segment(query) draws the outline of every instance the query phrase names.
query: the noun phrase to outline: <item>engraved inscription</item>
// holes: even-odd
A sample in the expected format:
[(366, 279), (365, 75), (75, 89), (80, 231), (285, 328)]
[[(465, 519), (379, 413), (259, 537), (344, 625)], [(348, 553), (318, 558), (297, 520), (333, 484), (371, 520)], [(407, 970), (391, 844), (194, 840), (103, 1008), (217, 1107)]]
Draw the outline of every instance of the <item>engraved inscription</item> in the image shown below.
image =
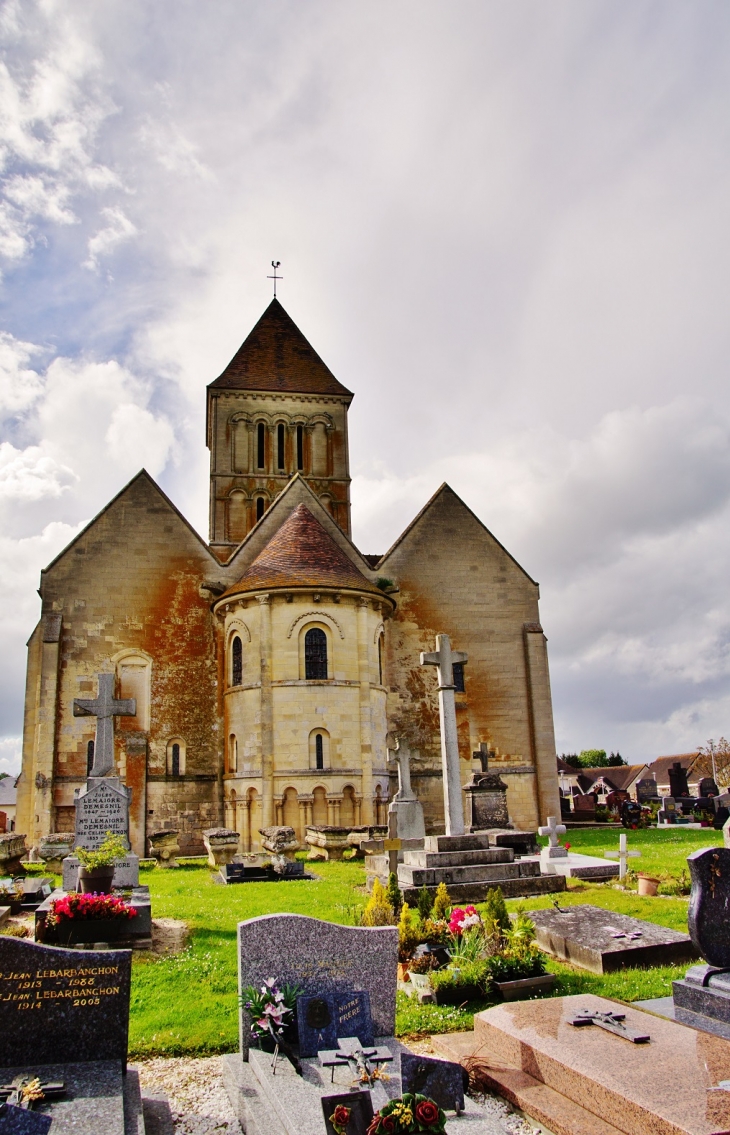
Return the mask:
[(43, 1010), (55, 1003), (65, 1001), (75, 1008), (89, 1007), (101, 1004), (102, 998), (120, 996), (120, 972), (118, 966), (80, 966), (76, 968), (0, 972), (0, 1003), (14, 1003), (18, 1011)]

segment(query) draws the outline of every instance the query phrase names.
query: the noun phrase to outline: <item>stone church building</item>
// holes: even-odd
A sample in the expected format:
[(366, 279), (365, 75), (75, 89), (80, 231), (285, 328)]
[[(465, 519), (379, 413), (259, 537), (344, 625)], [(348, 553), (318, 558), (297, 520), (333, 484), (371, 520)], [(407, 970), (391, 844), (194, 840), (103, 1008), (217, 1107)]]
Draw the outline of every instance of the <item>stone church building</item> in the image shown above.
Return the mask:
[(98, 673), (115, 672), (119, 698), (136, 698), (136, 717), (116, 718), (115, 748), (118, 775), (133, 789), (130, 823), (133, 851), (145, 855), (147, 833), (176, 827), (184, 852), (200, 852), (204, 828), (223, 825), (240, 830), (243, 850), (259, 847), (258, 828), (277, 822), (294, 826), (302, 842), (307, 824), (355, 825), (382, 822), (396, 783), (387, 751), (397, 737), (410, 748), (413, 786), (424, 806), (428, 831), (444, 831), (436, 674), (418, 663), (420, 650), (433, 650), (436, 633), (449, 633), (454, 649), (468, 652), (468, 661), (455, 675), (459, 743), (465, 783), (472, 769), (472, 752), (486, 741), (506, 785), (511, 820), (531, 829), (549, 813), (560, 815), (547, 651), (538, 611), (539, 586), (448, 486), (443, 485), (386, 553), (363, 555), (351, 541), (347, 419), (353, 395), (337, 380), (275, 298), (224, 371), (207, 389), (207, 443), (210, 450), (210, 544), (205, 543), (146, 472), (142, 470), (41, 573), (42, 614), (29, 640), (22, 772), (18, 783), (17, 828), (33, 844), (49, 832), (74, 830), (74, 790), (82, 786), (93, 761), (95, 718), (72, 716), (73, 698), (96, 696)]

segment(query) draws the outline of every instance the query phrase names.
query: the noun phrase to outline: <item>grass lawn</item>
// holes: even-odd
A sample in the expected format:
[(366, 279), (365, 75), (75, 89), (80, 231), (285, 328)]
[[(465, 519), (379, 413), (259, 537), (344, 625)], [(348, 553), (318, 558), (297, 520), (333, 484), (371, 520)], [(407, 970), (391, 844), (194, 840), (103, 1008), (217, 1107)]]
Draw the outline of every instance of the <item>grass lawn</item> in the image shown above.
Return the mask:
[[(317, 881), (242, 884), (227, 887), (213, 883), (213, 873), (204, 865), (184, 865), (175, 870), (142, 869), (140, 882), (149, 883), (154, 916), (184, 919), (191, 927), (190, 945), (182, 954), (163, 958), (134, 957), (129, 1050), (133, 1056), (200, 1054), (233, 1051), (238, 1046), (236, 924), (244, 919), (272, 912), (299, 913), (338, 923), (356, 924), (366, 900), (363, 862), (316, 863)], [(672, 981), (683, 974), (685, 966), (626, 971), (601, 977), (553, 960), (547, 967), (559, 977), (554, 995), (590, 992), (629, 1001), (670, 994)], [(588, 903), (686, 931), (687, 898), (665, 897), (648, 898), (604, 884), (575, 884), (559, 897), (561, 904)], [(629, 833), (629, 847), (642, 851), (642, 858), (633, 862), (648, 873), (677, 878), (686, 866), (686, 855), (698, 847), (722, 844), (722, 834), (713, 831), (647, 830)], [(420, 1006), (398, 993), (397, 1035), (414, 1035), (471, 1028), (474, 1013), (495, 1002), (486, 1000), (459, 1007)], [(574, 850), (595, 854), (618, 847), (619, 829), (607, 830), (571, 830), (567, 838)], [(509, 901), (508, 908), (536, 909), (551, 905), (548, 895), (540, 898)]]

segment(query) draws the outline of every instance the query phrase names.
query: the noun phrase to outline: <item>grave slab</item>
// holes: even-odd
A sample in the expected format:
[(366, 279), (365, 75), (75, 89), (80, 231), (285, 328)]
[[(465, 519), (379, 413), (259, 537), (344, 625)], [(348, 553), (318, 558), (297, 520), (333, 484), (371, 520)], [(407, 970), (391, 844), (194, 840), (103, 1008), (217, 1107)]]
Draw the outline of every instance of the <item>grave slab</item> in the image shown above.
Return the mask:
[[(342, 926), (296, 914), (272, 914), (238, 923), (239, 991), (250, 985), (260, 985), (269, 978), (302, 986), (304, 995), (349, 993), (353, 990), (363, 990), (369, 993), (375, 1035), (390, 1035), (394, 1032), (398, 932), (396, 927), (363, 928)], [(241, 1051), (245, 1058), (248, 1051), (250, 1023), (246, 1011), (242, 1010), (240, 1016), (240, 1037)]]
[(535, 925), (537, 943), (544, 951), (571, 963), (599, 974), (611, 972), (628, 967), (666, 965), (692, 960), (697, 957), (698, 953), (689, 936), (667, 928), (588, 905), (578, 904), (567, 908), (528, 912)]
[[(730, 1091), (721, 1085), (730, 1080), (730, 1042), (645, 1013), (635, 1008), (590, 995), (579, 996), (510, 1003), (484, 1011), (475, 1017), (472, 1052), (489, 1068), (515, 1073), (525, 1073), (603, 1122), (605, 1118), (624, 1135), (726, 1135), (730, 1130)], [(570, 1022), (583, 1011), (624, 1013), (627, 1029), (650, 1034), (650, 1043), (636, 1045), (597, 1026), (574, 1027)]]
[[(81, 1063), (44, 1064), (41, 1073), (48, 1079), (63, 1081), (66, 1086), (66, 1098), (39, 1103), (33, 1111), (52, 1118), (51, 1135), (133, 1135), (138, 1135), (133, 1126), (125, 1126), (124, 1079), (120, 1062), (113, 1060)], [(37, 1070), (34, 1064), (2, 1068), (2, 1075), (9, 1083), (16, 1075)]]
[[(603, 880), (618, 877), (620, 870), (620, 865), (599, 857), (585, 855), (567, 850), (563, 856), (559, 857), (538, 856), (528, 855), (520, 859), (520, 863), (539, 862), (543, 874), (562, 875), (567, 878)], [(555, 850), (566, 851), (562, 848), (558, 849), (544, 848), (543, 852)]]
[(465, 1104), (464, 1088), (468, 1081), (460, 1064), (406, 1051), (401, 1052), (401, 1084), (403, 1092), (422, 1094), (435, 1101), (443, 1110), (461, 1112)]

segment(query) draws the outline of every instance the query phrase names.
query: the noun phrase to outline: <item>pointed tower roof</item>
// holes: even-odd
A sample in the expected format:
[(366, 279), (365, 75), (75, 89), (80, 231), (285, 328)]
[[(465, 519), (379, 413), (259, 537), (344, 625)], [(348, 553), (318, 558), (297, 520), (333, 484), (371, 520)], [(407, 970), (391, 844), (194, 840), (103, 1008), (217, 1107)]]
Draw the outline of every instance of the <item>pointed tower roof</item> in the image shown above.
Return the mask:
[(311, 394), (330, 394), (354, 397), (334, 376), (275, 297), (218, 379), (210, 384), (209, 389), (239, 389)]
[(229, 588), (218, 601), (241, 592), (279, 588), (319, 587), (337, 589), (347, 589), (377, 594), (381, 598), (389, 598), (360, 572), (304, 504), (300, 504), (290, 515), (246, 571), (240, 581)]

